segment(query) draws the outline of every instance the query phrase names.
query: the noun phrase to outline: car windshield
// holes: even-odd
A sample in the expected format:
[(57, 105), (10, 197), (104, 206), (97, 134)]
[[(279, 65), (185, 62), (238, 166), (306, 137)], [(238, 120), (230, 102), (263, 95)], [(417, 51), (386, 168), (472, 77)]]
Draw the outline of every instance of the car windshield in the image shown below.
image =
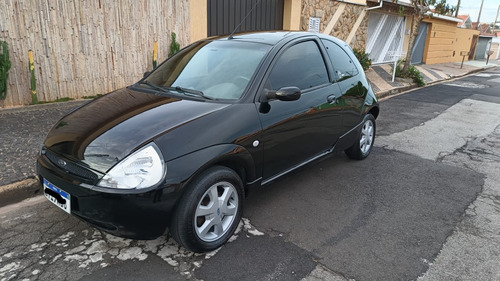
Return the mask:
[(259, 64), (271, 47), (264, 44), (228, 40), (226, 41), (205, 41), (193, 44), (174, 56), (154, 70), (142, 83), (144, 85), (155, 86), (189, 95), (194, 93), (208, 98), (219, 99), (228, 99), (235, 100), (241, 97)]

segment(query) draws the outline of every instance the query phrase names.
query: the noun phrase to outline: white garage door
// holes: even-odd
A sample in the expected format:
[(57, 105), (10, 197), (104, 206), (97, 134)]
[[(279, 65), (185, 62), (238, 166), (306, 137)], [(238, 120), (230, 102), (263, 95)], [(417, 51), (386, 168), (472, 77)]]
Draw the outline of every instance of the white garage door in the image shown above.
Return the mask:
[(403, 44), (405, 25), (405, 18), (400, 16), (379, 13), (371, 12), (369, 16), (368, 29), (368, 38), (366, 52), (370, 54), (370, 59), (372, 59), (372, 63), (381, 63), (394, 61), (394, 56), (401, 53)]

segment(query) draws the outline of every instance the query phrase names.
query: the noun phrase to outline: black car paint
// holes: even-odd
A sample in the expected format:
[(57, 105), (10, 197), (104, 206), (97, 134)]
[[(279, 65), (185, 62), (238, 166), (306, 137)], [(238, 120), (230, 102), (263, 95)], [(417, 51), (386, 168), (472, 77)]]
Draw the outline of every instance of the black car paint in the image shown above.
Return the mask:
[[(116, 235), (131, 238), (152, 239), (161, 235), (168, 225), (170, 215), (183, 189), (198, 173), (215, 164), (231, 166), (249, 186), (257, 186), (270, 181), (290, 170), (335, 150), (342, 150), (350, 146), (364, 117), (370, 110), (377, 118), (378, 104), (366, 78), (362, 75), (337, 83), (333, 67), (321, 42), (322, 34), (276, 32), (234, 36), (234, 39), (214, 38), (208, 40), (260, 40), (264, 44), (275, 45), (263, 60), (241, 99), (235, 102), (211, 101), (188, 97), (154, 95), (155, 91), (135, 86), (115, 91), (101, 97), (66, 116), (58, 122), (47, 136), (45, 148), (65, 159), (92, 171), (101, 177), (113, 166), (131, 153), (153, 140), (160, 149), (167, 166), (166, 176), (162, 182), (145, 190), (114, 190), (97, 187), (97, 182), (70, 174), (54, 164), (42, 153), (38, 160), (38, 171), (41, 177), (72, 194), (72, 213), (97, 227)], [(319, 47), (328, 70), (331, 83), (302, 92), (302, 97), (296, 101), (263, 101), (264, 86), (262, 82), (268, 74), (278, 54), (289, 46), (307, 40), (313, 40)], [(344, 49), (348, 48), (344, 42), (336, 40)], [(359, 63), (353, 59), (360, 70)], [(333, 94), (335, 102), (330, 101)]]

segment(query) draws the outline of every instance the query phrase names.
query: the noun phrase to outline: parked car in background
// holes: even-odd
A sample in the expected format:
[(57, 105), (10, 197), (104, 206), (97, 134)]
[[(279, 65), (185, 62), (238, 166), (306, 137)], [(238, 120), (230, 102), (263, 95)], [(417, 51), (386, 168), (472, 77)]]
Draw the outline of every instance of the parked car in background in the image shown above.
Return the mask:
[(191, 44), (164, 62), (136, 84), (107, 94), (67, 114), (49, 132), (37, 161), (39, 176), (46, 198), (63, 210), (111, 234), (134, 239), (153, 239), (164, 234), (167, 228), (179, 244), (195, 252), (213, 250), (225, 243), (234, 232), (241, 218), (245, 195), (249, 188), (264, 185), (312, 161), (336, 151), (344, 151), (352, 159), (365, 159), (372, 149), (376, 128), (375, 121), (379, 113), (378, 103), (359, 63), (346, 43), (330, 36), (301, 32), (280, 32), (239, 33), (235, 36), (210, 38)]

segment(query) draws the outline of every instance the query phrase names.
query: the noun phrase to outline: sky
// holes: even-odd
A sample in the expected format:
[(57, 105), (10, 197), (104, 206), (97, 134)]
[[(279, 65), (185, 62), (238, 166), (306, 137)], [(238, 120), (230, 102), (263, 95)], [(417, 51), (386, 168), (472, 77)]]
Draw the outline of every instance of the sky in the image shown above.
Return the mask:
[[(471, 18), (472, 22), (476, 22), (478, 18), (480, 6), (481, 6), (481, 0), (461, 0), (459, 11), (459, 15), (468, 14)], [(500, 4), (500, 0), (484, 0), (483, 7), (480, 20), (483, 23), (490, 23), (494, 21), (496, 16), (497, 10)], [(456, 6), (458, 0), (447, 0), (447, 3)], [(500, 21), (500, 14), (499, 16), (496, 22)]]

